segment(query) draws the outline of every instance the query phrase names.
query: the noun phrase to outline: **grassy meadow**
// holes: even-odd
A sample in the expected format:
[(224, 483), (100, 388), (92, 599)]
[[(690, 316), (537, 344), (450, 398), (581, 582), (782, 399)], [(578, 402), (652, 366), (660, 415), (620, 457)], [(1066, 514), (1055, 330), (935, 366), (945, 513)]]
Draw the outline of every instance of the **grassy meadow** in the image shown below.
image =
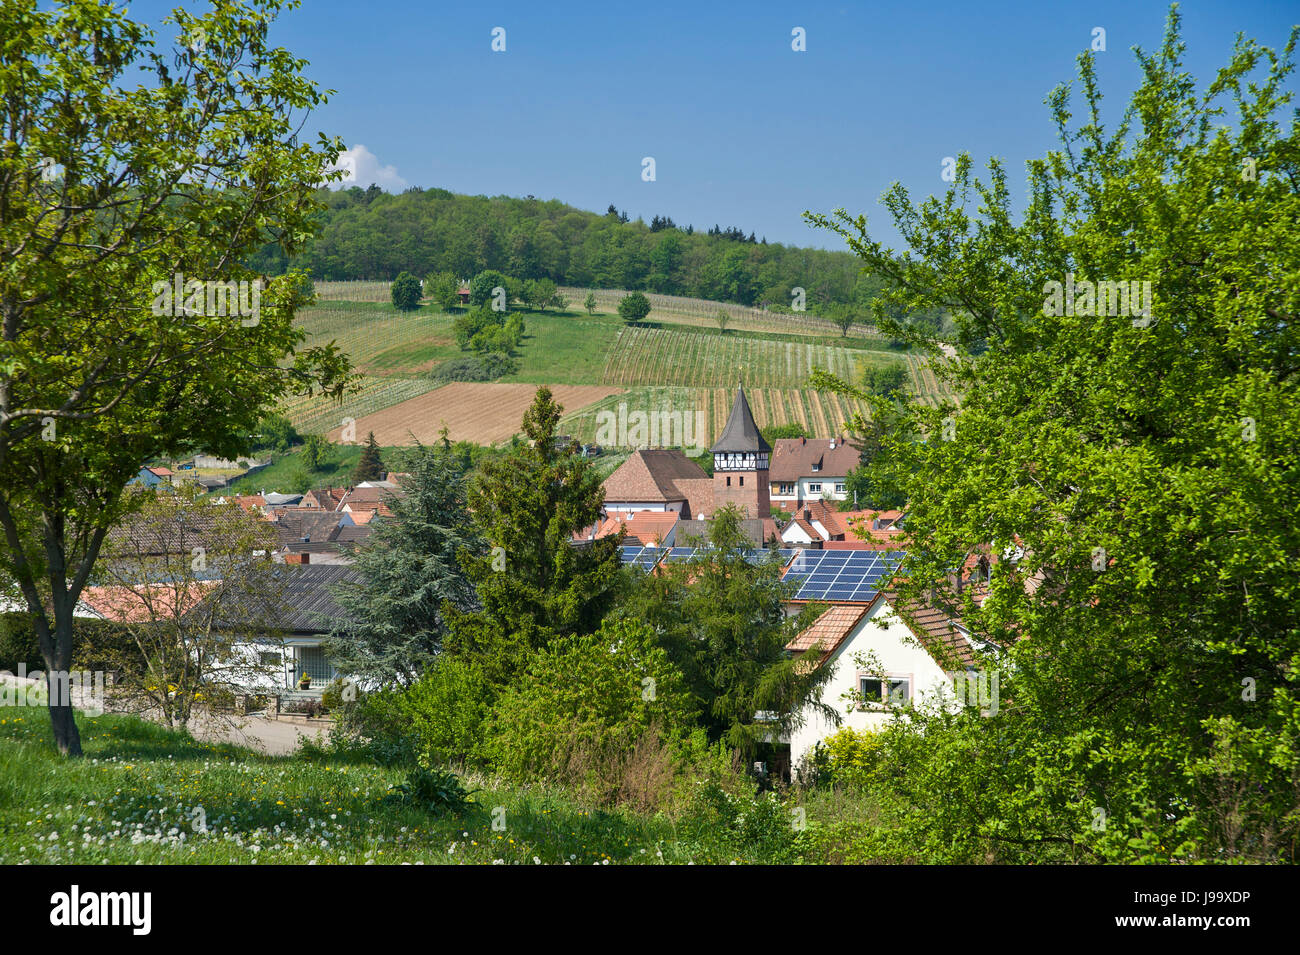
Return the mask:
[(54, 751), (45, 712), (8, 710), (0, 722), (0, 864), (649, 864), (853, 861), (853, 840), (845, 838), (862, 810), (827, 797), (806, 806), (807, 828), (790, 826), (795, 807), (791, 797), (751, 797), (738, 814), (687, 810), (676, 816), (600, 809), (570, 794), (541, 788), (511, 789), (488, 778), (464, 776), (473, 801), (465, 810), (434, 812), (395, 799), (404, 772), (315, 748), (276, 758), (231, 745), (215, 745), (127, 716), (79, 717), (85, 758), (70, 760)]

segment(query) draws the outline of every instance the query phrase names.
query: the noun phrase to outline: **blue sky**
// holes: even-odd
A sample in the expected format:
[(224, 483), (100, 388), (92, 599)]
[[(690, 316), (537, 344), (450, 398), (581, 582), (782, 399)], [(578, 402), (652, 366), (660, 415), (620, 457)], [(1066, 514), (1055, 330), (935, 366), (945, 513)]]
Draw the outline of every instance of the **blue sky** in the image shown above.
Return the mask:
[[(802, 223), (803, 210), (864, 212), (882, 239), (898, 242), (878, 197), (894, 179), (918, 196), (942, 190), (941, 160), (967, 149), (979, 167), (993, 154), (1006, 160), (1017, 188), (1023, 185), (1023, 162), (1053, 146), (1054, 134), (1043, 99), (1056, 83), (1074, 79), (1076, 55), (1090, 45), (1094, 26), (1107, 31), (1098, 71), (1115, 116), (1139, 79), (1131, 47), (1158, 48), (1168, 8), (1165, 2), (948, 2), (807, 4), (597, 3), (444, 4), (387, 0), (370, 3), (307, 0), (276, 24), (274, 40), (310, 61), (309, 76), (337, 93), (311, 124), (358, 149), (360, 185), (441, 187), (469, 194), (534, 195), (601, 212), (612, 202), (635, 218), (665, 213), (681, 226), (735, 225), (776, 242), (839, 248), (839, 239)], [(1182, 3), (1188, 67), (1203, 79), (1225, 62), (1237, 31), (1279, 49), (1299, 16), (1295, 2), (1209, 2)], [(132, 14), (155, 22), (171, 4), (135, 3)], [(806, 29), (806, 52), (791, 50), (792, 28)], [(491, 50), (493, 27), (505, 28), (506, 52)], [(640, 178), (645, 156), (656, 159), (655, 182)]]

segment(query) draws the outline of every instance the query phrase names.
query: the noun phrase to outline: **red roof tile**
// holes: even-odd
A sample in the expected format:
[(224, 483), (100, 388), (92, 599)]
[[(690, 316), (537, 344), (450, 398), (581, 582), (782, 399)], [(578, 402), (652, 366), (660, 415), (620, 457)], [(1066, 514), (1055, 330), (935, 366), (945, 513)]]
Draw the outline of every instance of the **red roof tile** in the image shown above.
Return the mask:
[[(816, 438), (777, 439), (770, 461), (769, 477), (772, 482), (792, 482), (804, 477), (844, 478), (850, 470), (858, 465), (860, 456), (858, 449), (844, 442), (842, 437), (832, 439)], [(814, 465), (819, 465), (818, 470), (814, 470)]]

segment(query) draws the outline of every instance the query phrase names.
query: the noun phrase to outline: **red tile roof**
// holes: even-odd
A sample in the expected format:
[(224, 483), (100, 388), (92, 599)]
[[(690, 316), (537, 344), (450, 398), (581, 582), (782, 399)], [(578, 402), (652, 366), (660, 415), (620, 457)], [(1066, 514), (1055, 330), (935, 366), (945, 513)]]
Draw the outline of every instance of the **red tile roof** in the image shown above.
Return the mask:
[(808, 651), (815, 645), (820, 645), (821, 654), (818, 663), (823, 662), (833, 654), (865, 616), (871, 607), (867, 605), (836, 605), (829, 608), (812, 624), (793, 639), (785, 648), (791, 652), (800, 653)]
[[(769, 478), (772, 482), (793, 482), (803, 477), (842, 478), (859, 463), (860, 453), (857, 448), (845, 443), (841, 436), (833, 439), (813, 438), (777, 439), (770, 461)], [(813, 469), (815, 464), (820, 466), (818, 470)]]
[(218, 583), (217, 581), (192, 581), (185, 584), (155, 584), (133, 587), (117, 585), (107, 586), (89, 586), (83, 589), (80, 602), (101, 618), (121, 623), (139, 623), (172, 619), (181, 616), (199, 603), (207, 590)]
[(702, 489), (698, 482), (712, 483), (706, 472), (679, 450), (656, 450), (637, 450), (604, 481), (606, 503), (632, 502), (663, 503), (689, 500), (688, 489), (698, 495)]
[(897, 592), (890, 590), (884, 595), (889, 604), (940, 666), (946, 670), (963, 669), (977, 663), (969, 638), (957, 627), (961, 622), (934, 606), (903, 602)]
[(640, 542), (643, 546), (660, 545), (665, 541), (679, 519), (675, 511), (636, 511), (631, 513), (617, 512), (609, 516), (598, 529), (595, 536), (599, 538), (615, 535), (625, 527), (628, 543)]

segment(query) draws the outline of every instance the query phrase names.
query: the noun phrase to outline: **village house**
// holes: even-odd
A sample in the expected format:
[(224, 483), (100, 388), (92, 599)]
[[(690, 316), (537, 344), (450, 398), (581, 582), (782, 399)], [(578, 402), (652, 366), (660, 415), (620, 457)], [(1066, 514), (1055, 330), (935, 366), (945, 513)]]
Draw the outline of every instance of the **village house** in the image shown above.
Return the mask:
[(896, 539), (903, 534), (901, 523), (904, 514), (898, 510), (870, 510), (840, 511), (834, 505), (822, 500), (805, 502), (792, 519), (782, 526), (779, 535), (783, 545), (792, 547), (809, 546), (830, 549), (896, 549)]
[[(744, 514), (744, 529), (759, 548), (777, 538), (777, 523), (771, 519), (767, 472), (770, 444), (761, 436), (741, 386), (721, 435), (710, 450), (713, 456), (713, 477), (678, 449), (638, 449), (604, 482), (606, 519), (593, 533), (601, 537), (627, 527), (637, 540), (648, 542), (657, 530), (671, 544), (667, 529), (672, 524), (676, 542), (707, 535), (707, 523), (717, 508), (732, 504)], [(675, 524), (666, 518), (650, 518), (647, 514), (676, 514)]]
[(712, 480), (702, 468), (678, 449), (644, 449), (635, 451), (604, 481), (606, 513), (647, 511), (656, 512), (671, 511), (686, 519), (712, 511)]
[(829, 439), (805, 438), (778, 439), (771, 458), (770, 479), (770, 499), (774, 505), (788, 512), (794, 512), (806, 502), (824, 500), (834, 501), (845, 500), (847, 496), (847, 474), (859, 464), (860, 452), (840, 436)]
[(172, 485), (175, 474), (168, 468), (159, 466), (153, 467), (141, 467), (136, 477), (127, 483), (134, 485), (142, 485), (148, 487), (156, 487), (160, 485)]
[(950, 706), (957, 705), (953, 674), (976, 666), (978, 644), (961, 624), (935, 608), (908, 606), (900, 613), (897, 593), (882, 590), (865, 602), (836, 602), (786, 647), (796, 657), (808, 656), (810, 665), (832, 668), (833, 675), (823, 689), (819, 701), (839, 712), (841, 720), (838, 725), (812, 709), (789, 740), (791, 765), (797, 769), (821, 741), (840, 730), (873, 731), (881, 729), (901, 706), (934, 703)]

